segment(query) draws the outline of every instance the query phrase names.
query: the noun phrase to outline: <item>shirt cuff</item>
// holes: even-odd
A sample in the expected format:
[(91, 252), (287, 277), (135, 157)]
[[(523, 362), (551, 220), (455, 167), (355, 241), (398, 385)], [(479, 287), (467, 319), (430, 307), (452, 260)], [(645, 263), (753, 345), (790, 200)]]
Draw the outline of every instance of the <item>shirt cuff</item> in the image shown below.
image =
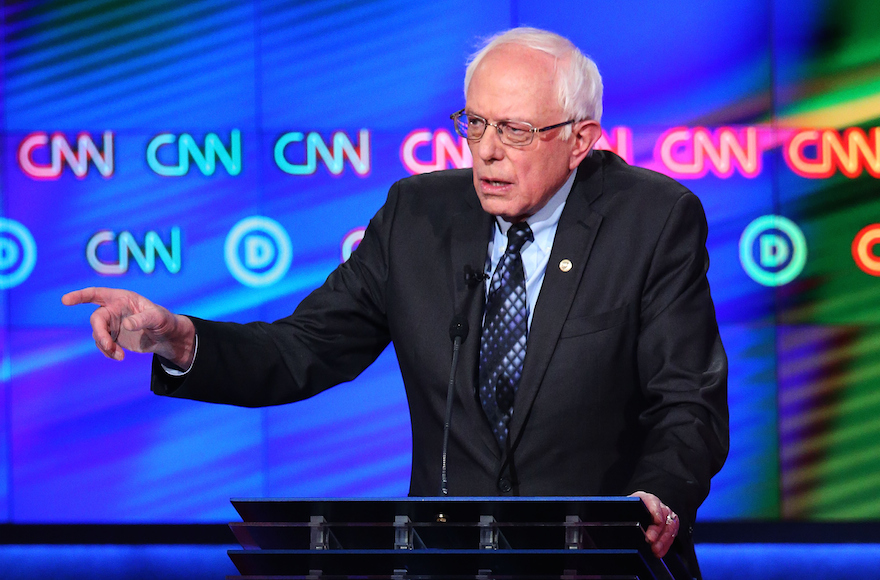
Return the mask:
[(198, 335), (196, 334), (194, 338), (194, 342), (192, 362), (187, 369), (183, 369), (160, 356), (159, 361), (162, 368), (168, 375), (178, 377), (183, 376), (190, 372), (194, 364), (198, 349)]

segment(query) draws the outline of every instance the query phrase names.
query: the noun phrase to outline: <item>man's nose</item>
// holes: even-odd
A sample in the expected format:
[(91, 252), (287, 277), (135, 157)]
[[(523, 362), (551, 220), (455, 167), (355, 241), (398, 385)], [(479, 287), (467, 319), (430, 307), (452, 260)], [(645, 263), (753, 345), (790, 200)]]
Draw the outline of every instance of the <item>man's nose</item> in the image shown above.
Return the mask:
[(502, 159), (504, 154), (503, 145), (500, 139), (500, 134), (495, 126), (487, 126), (483, 135), (478, 144), (478, 153), (481, 159), (485, 161), (496, 160)]

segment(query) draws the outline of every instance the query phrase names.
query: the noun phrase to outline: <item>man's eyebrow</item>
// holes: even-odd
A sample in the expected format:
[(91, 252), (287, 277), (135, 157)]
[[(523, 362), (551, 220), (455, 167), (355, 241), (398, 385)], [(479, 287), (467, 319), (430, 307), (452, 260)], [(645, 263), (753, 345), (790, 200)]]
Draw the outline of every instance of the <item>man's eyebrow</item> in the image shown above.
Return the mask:
[[(492, 121), (492, 119), (480, 114), (466, 108), (465, 107), (464, 113), (471, 116), (478, 117), (484, 119), (488, 121)], [(522, 123), (528, 121), (523, 121), (522, 119), (510, 118), (505, 118), (503, 119), (497, 119), (493, 121), (496, 123), (503, 123), (518, 122)]]

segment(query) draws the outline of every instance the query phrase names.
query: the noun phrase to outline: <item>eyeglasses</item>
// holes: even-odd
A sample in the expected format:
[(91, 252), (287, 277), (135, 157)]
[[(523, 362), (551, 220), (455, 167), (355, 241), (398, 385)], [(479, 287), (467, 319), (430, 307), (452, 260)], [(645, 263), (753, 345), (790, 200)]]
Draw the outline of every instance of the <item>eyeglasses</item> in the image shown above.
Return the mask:
[(468, 140), (474, 142), (479, 141), (483, 136), (488, 126), (495, 127), (502, 143), (513, 146), (525, 146), (532, 142), (535, 134), (565, 126), (575, 122), (575, 119), (541, 128), (537, 128), (527, 122), (515, 121), (500, 121), (496, 123), (491, 123), (486, 119), (477, 115), (467, 114), (463, 109), (449, 116), (453, 121), (457, 133)]

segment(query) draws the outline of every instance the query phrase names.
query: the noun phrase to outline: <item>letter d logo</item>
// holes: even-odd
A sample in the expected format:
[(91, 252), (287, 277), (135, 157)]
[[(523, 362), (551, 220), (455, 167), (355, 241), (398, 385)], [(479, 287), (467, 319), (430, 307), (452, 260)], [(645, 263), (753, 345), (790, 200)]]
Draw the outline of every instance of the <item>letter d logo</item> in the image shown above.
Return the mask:
[(807, 244), (801, 229), (789, 219), (779, 215), (765, 215), (754, 220), (746, 227), (741, 236), (739, 247), (741, 264), (746, 273), (757, 282), (763, 285), (772, 287), (785, 285), (795, 279), (804, 268), (807, 257)]
[(251, 287), (263, 287), (271, 285), (280, 280), (288, 271), (292, 261), (292, 245), (288, 234), (278, 222), (269, 218), (260, 216), (252, 216), (239, 221), (230, 231), (225, 241), (224, 255), (227, 266), (231, 274), (242, 284)]
[(37, 258), (37, 247), (33, 237), (28, 229), (19, 222), (9, 219), (0, 217), (0, 291), (17, 286), (26, 280), (34, 269)]

